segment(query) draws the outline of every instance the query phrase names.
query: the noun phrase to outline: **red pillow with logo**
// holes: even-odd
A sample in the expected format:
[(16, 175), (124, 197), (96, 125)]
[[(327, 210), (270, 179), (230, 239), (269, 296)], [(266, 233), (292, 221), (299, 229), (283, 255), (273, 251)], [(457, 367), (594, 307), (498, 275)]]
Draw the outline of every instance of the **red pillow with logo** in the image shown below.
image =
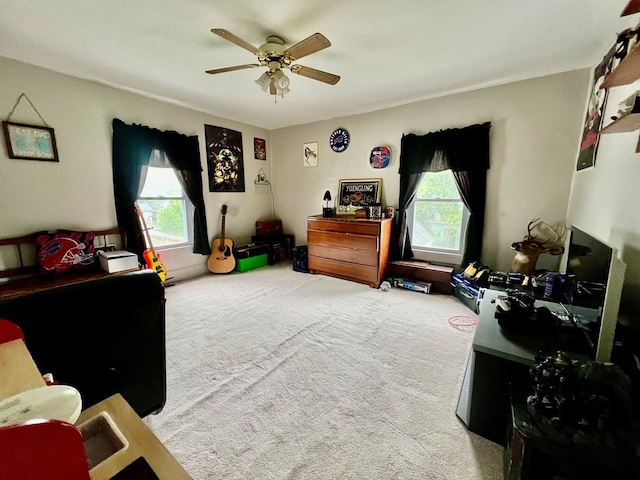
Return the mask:
[(50, 234), (48, 233), (40, 235), (36, 238), (36, 260), (40, 268), (41, 273), (50, 274), (59, 274), (71, 271), (77, 271), (94, 267), (96, 259), (95, 257), (94, 232), (78, 232), (69, 231)]

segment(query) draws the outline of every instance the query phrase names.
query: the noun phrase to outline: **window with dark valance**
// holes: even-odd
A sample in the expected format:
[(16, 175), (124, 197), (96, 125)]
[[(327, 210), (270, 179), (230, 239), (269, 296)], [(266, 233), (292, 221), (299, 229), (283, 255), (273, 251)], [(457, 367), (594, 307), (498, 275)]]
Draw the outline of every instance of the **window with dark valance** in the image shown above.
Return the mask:
[(143, 167), (148, 166), (154, 150), (159, 150), (165, 153), (170, 165), (175, 171), (186, 194), (194, 207), (194, 236), (193, 253), (207, 255), (211, 253), (208, 237), (205, 208), (203, 195), (202, 172), (198, 136), (187, 136), (174, 131), (162, 131), (142, 125), (127, 125), (119, 119), (113, 119), (113, 179), (115, 203), (118, 225), (125, 230), (130, 248), (135, 248), (143, 264), (142, 254), (145, 248), (141, 229), (134, 205), (143, 187), (144, 179), (142, 173)]
[(399, 227), (398, 250), (400, 258), (407, 259), (412, 257), (410, 236), (407, 227), (407, 210), (414, 198), (422, 176), (425, 172), (452, 171), (461, 197), (470, 214), (462, 265), (481, 259), (486, 196), (486, 173), (489, 168), (489, 133), (491, 124), (487, 122), (463, 128), (443, 130), (422, 135), (404, 134), (401, 140), (400, 165), (399, 217), (398, 222)]

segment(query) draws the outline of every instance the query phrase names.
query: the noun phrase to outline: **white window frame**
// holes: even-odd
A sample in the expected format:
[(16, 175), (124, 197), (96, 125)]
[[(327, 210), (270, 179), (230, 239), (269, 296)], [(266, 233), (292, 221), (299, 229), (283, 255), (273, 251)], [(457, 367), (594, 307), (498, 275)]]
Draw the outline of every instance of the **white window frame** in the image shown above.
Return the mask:
[[(467, 236), (467, 229), (470, 213), (468, 209), (460, 197), (457, 199), (419, 199), (417, 193), (406, 212), (407, 227), (410, 237), (412, 233), (415, 219), (415, 207), (418, 202), (458, 202), (462, 205), (463, 213), (461, 224), (460, 241), (460, 250), (443, 249), (421, 246), (415, 244), (411, 238), (411, 249), (413, 253), (413, 258), (433, 263), (453, 266), (461, 264), (466, 244)], [(426, 172), (420, 182), (424, 181), (429, 172)]]
[[(187, 242), (174, 243), (169, 245), (154, 245), (154, 250), (159, 251), (167, 250), (189, 246), (193, 246), (193, 227), (194, 207), (181, 185), (180, 185), (182, 196), (168, 196), (146, 197), (141, 195), (138, 199), (139, 201), (152, 200), (180, 200), (184, 201), (184, 209), (183, 211), (186, 223), (185, 227), (187, 235)], [(170, 168), (177, 177), (177, 174), (173, 168), (167, 167), (156, 167), (148, 166), (149, 169), (154, 168)]]

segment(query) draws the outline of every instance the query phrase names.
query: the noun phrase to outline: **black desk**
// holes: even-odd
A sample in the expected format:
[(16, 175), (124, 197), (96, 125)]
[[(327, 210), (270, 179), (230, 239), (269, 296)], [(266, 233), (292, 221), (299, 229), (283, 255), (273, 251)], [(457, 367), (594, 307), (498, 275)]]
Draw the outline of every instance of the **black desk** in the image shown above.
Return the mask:
[[(456, 411), (457, 415), (469, 430), (497, 443), (505, 445), (509, 404), (509, 385), (513, 384), (520, 387), (525, 391), (532, 391), (529, 369), (534, 363), (536, 354), (541, 351), (550, 354), (560, 349), (571, 352), (565, 348), (557, 334), (540, 332), (530, 333), (503, 329), (495, 318), (495, 304), (490, 302), (500, 296), (504, 296), (505, 292), (494, 290), (480, 289), (479, 317)], [(536, 300), (536, 307), (546, 306), (553, 311), (563, 311), (561, 305), (551, 302)], [(575, 308), (578, 317), (593, 318), (596, 312), (590, 309)]]

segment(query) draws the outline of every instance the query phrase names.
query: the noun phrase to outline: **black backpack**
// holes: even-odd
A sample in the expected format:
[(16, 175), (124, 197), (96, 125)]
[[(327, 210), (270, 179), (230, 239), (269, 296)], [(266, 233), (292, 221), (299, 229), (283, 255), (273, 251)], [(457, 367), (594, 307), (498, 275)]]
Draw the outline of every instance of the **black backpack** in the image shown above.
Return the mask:
[(299, 246), (294, 249), (293, 256), (293, 270), (299, 272), (305, 273), (309, 273), (308, 262), (308, 246), (304, 245), (305, 246)]

